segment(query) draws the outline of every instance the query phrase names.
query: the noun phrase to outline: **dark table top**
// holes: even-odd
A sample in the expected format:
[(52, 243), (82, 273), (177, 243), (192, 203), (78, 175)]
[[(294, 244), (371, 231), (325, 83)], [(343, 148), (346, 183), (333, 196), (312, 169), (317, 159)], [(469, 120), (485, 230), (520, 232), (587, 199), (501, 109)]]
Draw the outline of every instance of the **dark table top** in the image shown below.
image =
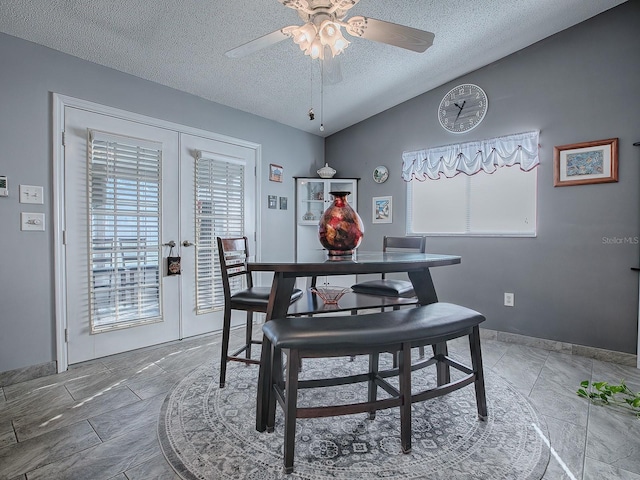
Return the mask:
[(314, 250), (298, 256), (297, 260), (285, 259), (283, 255), (276, 254), (264, 256), (259, 262), (252, 258), (248, 263), (249, 269), (253, 271), (268, 271), (286, 273), (296, 276), (307, 276), (329, 274), (333, 275), (398, 272), (407, 272), (432, 267), (457, 264), (461, 262), (461, 256), (449, 255), (395, 252), (375, 252), (357, 251), (352, 255), (340, 257), (329, 257), (325, 250)]

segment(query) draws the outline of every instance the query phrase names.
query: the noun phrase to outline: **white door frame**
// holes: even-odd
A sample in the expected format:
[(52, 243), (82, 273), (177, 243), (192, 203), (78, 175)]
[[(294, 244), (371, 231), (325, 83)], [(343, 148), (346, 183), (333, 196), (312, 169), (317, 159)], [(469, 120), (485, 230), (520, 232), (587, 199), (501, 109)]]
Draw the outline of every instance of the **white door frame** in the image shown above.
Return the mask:
[[(259, 200), (261, 196), (262, 146), (255, 143), (139, 114), (64, 95), (53, 93), (52, 129), (53, 133), (53, 207), (52, 218), (54, 241), (54, 285), (57, 373), (66, 371), (68, 367), (68, 355), (66, 337), (67, 322), (66, 297), (66, 281), (65, 216), (64, 182), (65, 160), (63, 139), (64, 131), (64, 109), (68, 106), (128, 120), (192, 135), (200, 136), (249, 148), (255, 152), (256, 177), (255, 205), (256, 221), (255, 229), (257, 241), (260, 237), (261, 213)], [(259, 261), (263, 249), (260, 243), (256, 242), (256, 256)]]

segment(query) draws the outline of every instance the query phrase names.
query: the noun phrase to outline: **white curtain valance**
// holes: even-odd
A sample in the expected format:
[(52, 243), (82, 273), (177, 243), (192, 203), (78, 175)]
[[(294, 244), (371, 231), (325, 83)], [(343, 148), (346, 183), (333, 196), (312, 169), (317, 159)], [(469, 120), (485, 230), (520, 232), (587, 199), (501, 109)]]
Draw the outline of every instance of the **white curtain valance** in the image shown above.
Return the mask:
[(528, 171), (539, 165), (538, 147), (539, 131), (533, 131), (466, 143), (443, 146), (403, 153), (403, 166), (402, 177), (407, 183), (414, 178), (421, 181), (427, 178), (438, 179), (441, 173), (449, 179), (460, 173), (472, 175), (482, 170), (487, 173), (493, 173), (498, 167), (520, 165), (521, 170)]

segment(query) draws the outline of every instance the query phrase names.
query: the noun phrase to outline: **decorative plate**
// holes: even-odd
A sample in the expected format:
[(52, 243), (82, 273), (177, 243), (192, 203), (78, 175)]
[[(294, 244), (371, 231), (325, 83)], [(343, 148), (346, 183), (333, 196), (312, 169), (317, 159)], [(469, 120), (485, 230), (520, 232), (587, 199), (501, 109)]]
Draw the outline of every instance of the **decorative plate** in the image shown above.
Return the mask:
[(388, 178), (389, 174), (387, 167), (383, 166), (379, 166), (374, 169), (373, 174), (373, 178), (376, 183), (381, 183), (385, 182)]

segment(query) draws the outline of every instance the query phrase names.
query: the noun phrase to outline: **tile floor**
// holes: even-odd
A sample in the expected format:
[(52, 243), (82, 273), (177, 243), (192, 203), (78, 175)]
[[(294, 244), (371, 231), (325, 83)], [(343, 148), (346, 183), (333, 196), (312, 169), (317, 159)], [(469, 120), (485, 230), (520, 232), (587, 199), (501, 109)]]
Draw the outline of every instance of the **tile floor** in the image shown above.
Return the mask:
[[(168, 390), (187, 373), (204, 362), (218, 358), (220, 335), (211, 335), (126, 353), (73, 366), (66, 372), (0, 388), (0, 479), (149, 480), (179, 479), (161, 454), (156, 432), (159, 411)], [(592, 405), (574, 394), (579, 384), (584, 379), (603, 380), (616, 383), (623, 378), (634, 392), (640, 390), (640, 369), (488, 339), (482, 339), (484, 365), (503, 377), (529, 398), (546, 422), (553, 452), (544, 480), (573, 479), (581, 480), (610, 479), (640, 480), (640, 421), (628, 412)], [(468, 348), (464, 342), (457, 341), (450, 345), (451, 352), (462, 351)], [(240, 332), (234, 332), (233, 342), (240, 343)]]

